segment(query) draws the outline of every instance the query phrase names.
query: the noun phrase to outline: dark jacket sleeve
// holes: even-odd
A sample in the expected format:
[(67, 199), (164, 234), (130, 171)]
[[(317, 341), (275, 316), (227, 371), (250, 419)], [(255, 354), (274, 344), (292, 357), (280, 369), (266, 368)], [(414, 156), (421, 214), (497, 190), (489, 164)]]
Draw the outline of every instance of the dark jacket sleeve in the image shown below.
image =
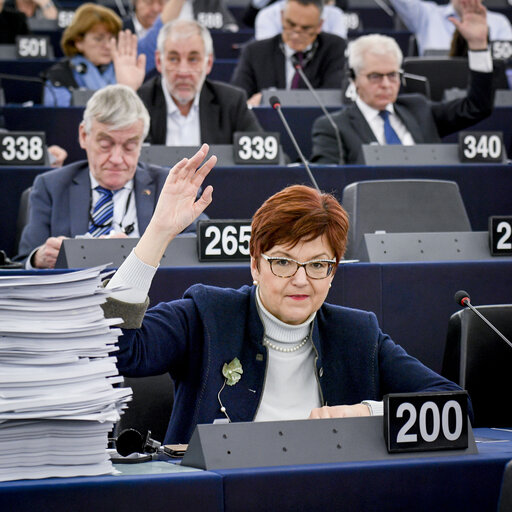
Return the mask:
[(231, 84), (239, 87), (245, 90), (249, 98), (253, 95), (258, 92), (257, 85), (258, 81), (255, 75), (255, 68), (250, 64), (257, 56), (254, 51), (254, 48), (252, 44), (248, 44), (243, 49), (232, 77)]
[(343, 154), (340, 157), (336, 137), (333, 126), (330, 123), (326, 116), (321, 116), (315, 120), (312, 130), (312, 149), (311, 162), (326, 164), (344, 164), (346, 160), (342, 141)]
[(432, 106), (432, 112), (440, 137), (444, 136), (469, 127), (481, 120), (489, 116), (492, 112), (494, 100), (493, 73), (486, 73), (470, 71), (470, 77), (468, 92), (465, 97), (449, 101), (434, 103)]

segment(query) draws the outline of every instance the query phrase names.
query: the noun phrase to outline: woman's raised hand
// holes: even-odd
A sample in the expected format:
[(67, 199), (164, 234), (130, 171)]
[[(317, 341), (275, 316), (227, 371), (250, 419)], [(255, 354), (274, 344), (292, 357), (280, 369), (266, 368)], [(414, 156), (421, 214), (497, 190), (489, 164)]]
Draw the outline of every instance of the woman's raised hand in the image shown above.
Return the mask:
[(199, 168), (210, 148), (206, 143), (199, 150), (191, 159), (184, 159), (179, 162), (170, 170), (159, 198), (152, 218), (135, 251), (138, 257), (146, 263), (156, 267), (171, 240), (188, 226), (202, 213), (212, 200), (213, 186), (207, 186), (198, 200), (197, 197), (198, 192), (204, 180), (217, 161), (216, 155), (211, 157)]

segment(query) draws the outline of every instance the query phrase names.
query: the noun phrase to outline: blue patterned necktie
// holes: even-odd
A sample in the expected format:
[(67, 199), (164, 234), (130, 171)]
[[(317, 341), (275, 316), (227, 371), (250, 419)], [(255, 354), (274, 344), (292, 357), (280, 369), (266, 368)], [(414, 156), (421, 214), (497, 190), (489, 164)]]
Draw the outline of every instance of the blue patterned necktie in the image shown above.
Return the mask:
[(387, 110), (379, 111), (379, 116), (383, 119), (384, 123), (384, 133), (386, 144), (402, 144), (400, 139), (390, 123), (389, 117), (389, 113)]
[(94, 207), (93, 211), (90, 217), (89, 232), (93, 237), (98, 237), (102, 235), (107, 234), (112, 230), (113, 212), (113, 191), (107, 189), (100, 186), (98, 186), (94, 189), (99, 192), (100, 196)]

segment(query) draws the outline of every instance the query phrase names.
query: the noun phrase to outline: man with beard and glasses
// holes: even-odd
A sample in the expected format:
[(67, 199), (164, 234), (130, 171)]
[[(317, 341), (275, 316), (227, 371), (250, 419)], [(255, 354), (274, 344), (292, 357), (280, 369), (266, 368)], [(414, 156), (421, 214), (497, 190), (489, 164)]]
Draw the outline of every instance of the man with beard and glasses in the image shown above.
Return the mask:
[(166, 24), (159, 33), (155, 55), (156, 65), (160, 75), (149, 80), (137, 91), (139, 95), (150, 113), (151, 123), (147, 141), (153, 144), (163, 144), (171, 146), (193, 146), (201, 143), (218, 144), (231, 144), (234, 132), (243, 131), (263, 131), (255, 115), (246, 106), (247, 97), (243, 90), (227, 84), (207, 79), (213, 64), (213, 46), (211, 36), (207, 29), (195, 21), (185, 20), (176, 20)]

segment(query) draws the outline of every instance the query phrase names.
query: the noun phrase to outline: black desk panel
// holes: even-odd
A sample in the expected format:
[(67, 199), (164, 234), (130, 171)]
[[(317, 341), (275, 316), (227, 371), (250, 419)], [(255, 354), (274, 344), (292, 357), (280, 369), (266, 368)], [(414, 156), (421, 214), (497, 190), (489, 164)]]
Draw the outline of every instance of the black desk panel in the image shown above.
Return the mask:
[[(78, 126), (82, 118), (83, 107), (68, 107), (52, 108), (37, 106), (30, 108), (10, 105), (0, 109), (0, 115), (4, 116), (6, 129), (15, 130), (38, 130), (46, 132), (49, 144), (57, 144), (65, 148), (69, 154), (68, 163), (81, 159), (84, 154), (78, 144)], [(316, 118), (320, 117), (322, 113), (319, 107), (289, 107), (283, 106), (283, 112), (297, 139), (302, 151), (306, 158), (310, 157), (312, 145), (311, 140), (311, 129)], [(512, 125), (510, 121), (512, 114), (512, 107), (497, 107), (489, 118), (475, 125), (472, 129), (477, 130), (498, 130), (504, 133), (504, 142), (508, 155), (512, 156)], [(281, 142), (284, 150), (293, 161), (297, 159), (297, 154), (289, 137), (281, 123), (276, 112), (268, 105), (254, 108), (255, 113), (264, 129), (268, 131), (277, 131), (281, 133)], [(232, 70), (233, 61), (221, 61), (217, 72), (221, 75), (229, 74)], [(445, 142), (457, 142), (457, 134), (445, 138)], [(330, 108), (331, 112), (338, 108)]]
[[(340, 200), (343, 188), (350, 183), (363, 180), (421, 178), (454, 180), (458, 183), (469, 217), (473, 231), (487, 231), (488, 216), (493, 215), (512, 215), (512, 168), (508, 165), (493, 164), (484, 166), (472, 165), (426, 167), (382, 167), (348, 166), (343, 167), (331, 166), (313, 166), (312, 170), (321, 188), (326, 191), (333, 192)], [(266, 198), (288, 185), (300, 183), (310, 185), (306, 172), (302, 166), (282, 167), (244, 167), (215, 168), (205, 182), (214, 186), (214, 198), (206, 213), (212, 218), (250, 218)], [(14, 168), (0, 167), (0, 202), (2, 210), (0, 236), (0, 246), (10, 254), (14, 254), (15, 227), (20, 195), (23, 190), (31, 185), (35, 176), (47, 169), (22, 167)]]

